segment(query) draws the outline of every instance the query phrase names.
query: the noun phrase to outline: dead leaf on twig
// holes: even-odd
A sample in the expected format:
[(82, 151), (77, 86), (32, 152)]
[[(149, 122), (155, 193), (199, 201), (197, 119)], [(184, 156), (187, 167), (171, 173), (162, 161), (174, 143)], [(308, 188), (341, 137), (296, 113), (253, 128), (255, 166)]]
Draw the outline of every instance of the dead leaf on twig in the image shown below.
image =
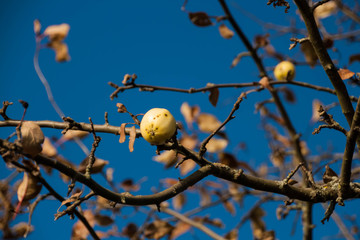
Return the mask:
[(355, 74), (355, 73), (347, 69), (340, 69), (339, 68), (338, 73), (343, 81), (344, 80), (345, 80), (350, 78), (354, 76)]
[(200, 27), (204, 27), (213, 25), (213, 24), (210, 18), (207, 14), (206, 12), (189, 12), (189, 14), (188, 14), (190, 19), (193, 24)]
[(218, 29), (219, 29), (219, 32), (222, 37), (226, 39), (230, 39), (234, 36), (234, 32), (228, 28), (225, 24), (221, 24)]
[(135, 126), (133, 126), (130, 128), (129, 141), (129, 148), (130, 152), (133, 152), (134, 150), (134, 144), (136, 137), (136, 130)]

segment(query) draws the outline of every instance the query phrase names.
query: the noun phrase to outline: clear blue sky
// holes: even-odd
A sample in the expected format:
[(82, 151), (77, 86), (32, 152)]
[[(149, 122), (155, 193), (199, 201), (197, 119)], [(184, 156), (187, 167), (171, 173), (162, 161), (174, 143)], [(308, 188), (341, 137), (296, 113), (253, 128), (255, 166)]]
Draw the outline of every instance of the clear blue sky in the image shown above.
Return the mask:
[[(246, 49), (236, 36), (228, 41), (220, 36), (216, 27), (199, 28), (193, 25), (185, 12), (181, 11), (182, 1), (43, 1), (12, 1), (2, 0), (0, 4), (0, 28), (2, 32), (0, 40), (0, 99), (14, 102), (7, 112), (11, 118), (20, 119), (23, 110), (17, 99), (28, 101), (30, 105), (26, 116), (26, 120), (52, 120), (61, 121), (49, 102), (44, 88), (34, 71), (33, 62), (35, 47), (33, 20), (38, 18), (44, 28), (49, 25), (67, 23), (72, 27), (66, 40), (72, 60), (65, 63), (55, 63), (53, 50), (45, 49), (40, 52), (40, 66), (51, 86), (55, 99), (64, 113), (79, 122), (87, 122), (90, 116), (97, 125), (104, 122), (104, 112), (108, 111), (110, 124), (115, 125), (132, 121), (127, 115), (116, 113), (116, 103), (121, 102), (133, 113), (145, 113), (149, 108), (162, 107), (169, 109), (177, 120), (185, 122), (180, 112), (180, 105), (186, 100), (190, 105), (199, 105), (202, 111), (216, 114), (221, 121), (225, 119), (242, 89), (221, 89), (218, 106), (214, 108), (208, 101), (208, 94), (201, 93), (192, 95), (157, 91), (152, 93), (131, 90), (120, 94), (118, 99), (111, 101), (109, 97), (113, 90), (107, 83), (111, 81), (120, 84), (125, 74), (137, 73), (137, 83), (185, 88), (202, 87), (209, 83), (237, 83), (258, 81), (258, 72), (251, 58), (244, 58), (237, 67), (229, 69), (234, 56)], [(100, 135), (103, 139), (96, 153), (99, 158), (106, 159), (115, 170), (115, 182), (130, 178), (136, 181), (148, 176), (139, 194), (151, 194), (151, 187), (157, 187), (159, 179), (180, 177), (178, 170), (164, 170), (163, 165), (152, 160), (156, 150), (142, 139), (136, 139), (134, 153), (129, 153), (127, 143), (119, 145), (117, 136)], [(235, 119), (226, 126), (231, 141), (226, 151), (233, 152), (238, 142), (247, 141), (248, 150), (237, 154), (238, 158), (248, 162), (255, 168), (268, 160), (269, 149), (260, 125), (260, 116), (254, 112), (254, 104), (269, 97), (267, 92), (252, 95), (242, 103)], [(345, 144), (339, 133), (324, 130), (321, 136), (313, 136), (309, 127), (312, 98), (318, 98), (327, 105), (337, 100), (331, 95), (289, 86), (296, 92), (297, 104), (285, 105), (298, 132), (303, 133), (313, 154), (332, 146), (336, 152), (342, 151)], [(304, 29), (303, 23), (298, 19), (292, 1), (289, 14), (285, 14), (283, 8), (274, 8), (258, 1), (228, 1), (230, 8), (243, 30), (251, 41), (255, 35), (264, 33), (264, 28), (243, 14), (243, 10), (254, 13), (262, 21), (289, 26), (291, 18), (297, 18), (296, 26)], [(50, 234), (52, 239), (69, 239), (73, 222), (66, 216), (54, 222), (53, 217), (60, 203), (51, 199), (38, 205), (32, 222), (36, 230), (27, 239), (47, 239)], [(278, 239), (287, 239), (295, 214), (291, 214), (286, 221), (278, 222), (275, 215), (276, 204), (266, 204), (267, 215), (265, 219), (268, 229), (275, 229)], [(308, 82), (323, 86), (331, 85), (320, 67), (312, 68), (301, 66), (297, 70), (296, 80)], [(299, 61), (305, 61), (298, 47), (289, 52), (289, 35), (281, 35), (271, 31), (270, 39), (276, 50)], [(186, 8), (191, 12), (204, 11), (213, 16), (224, 15), (218, 1), (190, 0)], [(338, 232), (332, 220), (324, 225), (320, 223), (324, 210), (318, 205), (314, 210), (315, 238)], [(247, 199), (243, 208), (236, 209), (239, 214), (235, 218), (224, 212), (222, 206), (210, 212), (211, 217), (218, 217), (231, 226), (253, 205), (253, 199)], [(341, 53), (330, 52), (338, 61), (340, 67), (346, 66), (349, 55), (355, 53), (349, 43), (340, 41), (334, 45)], [(67, 144), (61, 154), (77, 164), (85, 157), (76, 145)], [(68, 187), (60, 179), (48, 178), (50, 183), (64, 196)], [(244, 239), (251, 239), (250, 225), (246, 224), (239, 232)], [(335, 108), (331, 113), (343, 124), (344, 119), (339, 108)], [(60, 136), (60, 131), (43, 129), (46, 136)], [(277, 62), (271, 59), (264, 59), (269, 71)], [(2, 178), (10, 173), (1, 162), (0, 171)], [(14, 129), (0, 129), (1, 137), (5, 138)], [(122, 228), (127, 221), (118, 217), (118, 228)], [(359, 95), (358, 89), (349, 86), (350, 93)], [(343, 210), (352, 215), (355, 210), (348, 207)], [(19, 221), (27, 221), (27, 214), (19, 216)], [(301, 227), (297, 228), (296, 238), (300, 239)], [(206, 239), (202, 233), (195, 232), (199, 239)], [(85, 143), (90, 149), (92, 139), (88, 138)], [(354, 63), (350, 69), (359, 69), (359, 63)], [(333, 27), (328, 29), (333, 34), (337, 29)], [(188, 234), (183, 239), (192, 239)], [(218, 233), (225, 234), (221, 228)], [(279, 224), (288, 226), (279, 228)]]

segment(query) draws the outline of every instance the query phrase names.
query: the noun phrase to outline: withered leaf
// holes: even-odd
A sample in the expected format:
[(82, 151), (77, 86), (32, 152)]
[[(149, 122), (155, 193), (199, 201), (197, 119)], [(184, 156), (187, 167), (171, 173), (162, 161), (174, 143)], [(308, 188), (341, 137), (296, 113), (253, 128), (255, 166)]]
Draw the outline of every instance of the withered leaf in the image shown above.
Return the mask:
[(231, 68), (235, 67), (236, 66), (237, 66), (240, 61), (242, 57), (249, 56), (250, 56), (250, 53), (248, 52), (242, 52), (240, 53), (234, 58), (230, 67)]
[[(102, 172), (103, 168), (110, 163), (109, 162), (109, 161), (104, 160), (99, 158), (95, 158), (95, 161), (91, 169), (90, 173), (92, 174), (96, 174)], [(80, 164), (78, 170), (79, 172), (84, 173), (86, 172), (86, 168), (88, 164), (89, 160), (89, 157), (86, 157)]]
[(175, 225), (175, 226), (172, 232), (171, 233), (170, 239), (175, 239), (180, 236), (184, 234), (190, 230), (192, 226), (190, 224), (180, 221)]
[(74, 202), (74, 201), (78, 200), (81, 196), (83, 192), (84, 191), (80, 191), (78, 192), (77, 192), (72, 195), (67, 199), (66, 199), (63, 201), (62, 201), (60, 206), (58, 210), (58, 212), (60, 208), (64, 205), (68, 203)]
[(46, 156), (51, 158), (56, 156), (57, 154), (57, 150), (51, 142), (49, 138), (45, 137), (44, 142), (42, 146), (42, 150), (41, 154), (46, 155)]
[(219, 27), (219, 32), (222, 37), (226, 39), (230, 39), (234, 36), (234, 32), (228, 28), (225, 24), (221, 24)]
[(120, 134), (119, 143), (121, 143), (125, 142), (126, 138), (126, 134), (125, 131), (126, 123), (122, 123), (120, 127), (119, 134)]
[(134, 144), (136, 137), (136, 130), (135, 126), (132, 126), (130, 130), (129, 137), (129, 148), (130, 152), (133, 152), (134, 148)]
[(184, 193), (181, 193), (177, 195), (173, 198), (172, 199), (172, 204), (175, 210), (181, 210), (184, 205), (186, 201), (186, 197)]
[(354, 76), (355, 73), (347, 69), (340, 69), (339, 68), (338, 73), (343, 81), (344, 80), (345, 80), (350, 78)]
[(55, 51), (55, 60), (58, 62), (63, 62), (68, 61), (71, 59), (69, 53), (67, 44), (64, 43), (60, 41), (52, 41), (47, 45)]
[(197, 146), (198, 142), (198, 140), (196, 136), (195, 135), (191, 136), (187, 135), (185, 135), (179, 140), (181, 144), (182, 145), (186, 148), (192, 150)]
[(312, 101), (312, 115), (311, 122), (314, 123), (319, 121), (321, 117), (319, 112), (320, 106), (324, 105), (319, 101), (321, 100), (315, 99)]
[(216, 138), (212, 137), (206, 146), (207, 150), (207, 152), (212, 153), (216, 153), (224, 150), (228, 144), (228, 140), (220, 138)]
[(318, 58), (312, 45), (310, 41), (305, 41), (301, 43), (300, 48), (305, 57), (306, 62), (312, 67), (314, 67), (316, 65), (317, 61)]
[(265, 231), (266, 230), (264, 220), (263, 222), (262, 218), (265, 214), (265, 212), (259, 207), (257, 207), (252, 210), (250, 215), (251, 225), (253, 233), (253, 236), (258, 239), (262, 239), (262, 237)]
[(154, 157), (153, 156), (153, 160), (157, 161), (158, 162), (163, 163), (165, 164), (165, 168), (168, 168), (172, 166), (176, 163), (178, 158), (177, 159), (176, 152), (174, 150), (171, 150), (167, 151), (163, 151), (161, 154)]
[(322, 19), (330, 16), (336, 13), (337, 9), (337, 5), (335, 1), (329, 1), (322, 4), (315, 8), (314, 13), (314, 17), (317, 19)]
[(124, 228), (123, 228), (121, 233), (123, 233), (121, 234), (130, 238), (134, 236), (137, 232), (138, 228), (136, 224), (132, 223), (127, 224)]
[(146, 238), (155, 239), (159, 239), (167, 235), (171, 234), (172, 231), (174, 227), (169, 224), (168, 222), (160, 220), (155, 220), (155, 221), (147, 225), (144, 230), (144, 235)]
[[(89, 236), (89, 232), (88, 230), (83, 223), (79, 220), (74, 224), (72, 229), (71, 240), (74, 240), (87, 239), (88, 234)], [(95, 219), (94, 215), (91, 210), (85, 210), (83, 213), (84, 217), (85, 217), (91, 227), (94, 227), (95, 223)]]
[(116, 106), (118, 109), (116, 110), (120, 113), (126, 113), (127, 111), (127, 110), (124, 104), (120, 103), (117, 103)]
[(200, 130), (200, 131), (208, 133), (212, 133), (214, 131), (219, 127), (220, 127), (221, 123), (214, 115), (206, 113), (201, 113), (197, 118), (197, 123)]
[(328, 183), (336, 179), (338, 179), (338, 176), (334, 170), (332, 169), (327, 165), (325, 167), (325, 171), (322, 178), (324, 183)]
[(36, 18), (33, 22), (34, 28), (34, 33), (37, 35), (39, 35), (41, 30), (41, 24), (39, 20), (37, 19)]
[(192, 124), (199, 113), (200, 112), (200, 108), (198, 106), (194, 106), (192, 107), (186, 102), (184, 102), (181, 106), (180, 110), (181, 112), (184, 117), (188, 127), (189, 128), (191, 129), (192, 128)]
[(180, 168), (180, 171), (181, 175), (185, 175), (195, 168), (196, 167), (196, 163), (194, 161), (190, 160), (187, 160), (181, 164), (179, 168)]
[(213, 25), (212, 21), (211, 21), (209, 16), (204, 12), (189, 12), (189, 17), (192, 23), (197, 26), (202, 27), (210, 26)]
[(11, 228), (11, 232), (13, 233), (13, 239), (22, 238), (26, 238), (27, 234), (33, 231), (34, 229), (34, 227), (25, 222), (19, 222)]
[(225, 201), (224, 200), (223, 205), (228, 212), (233, 216), (235, 216), (236, 210), (234, 204), (230, 201)]
[(271, 86), (270, 83), (269, 78), (265, 76), (266, 77), (261, 78), (259, 82), (260, 85), (265, 88), (271, 90)]
[(64, 39), (67, 36), (70, 29), (70, 27), (68, 24), (64, 23), (59, 25), (54, 25), (48, 26), (45, 30), (43, 34), (49, 37), (51, 41), (60, 41)]
[(63, 139), (67, 141), (72, 140), (75, 138), (77, 138), (81, 139), (86, 137), (89, 133), (90, 132), (79, 130), (68, 130), (62, 137)]
[(121, 186), (124, 190), (128, 192), (133, 191), (138, 191), (140, 189), (139, 185), (134, 183), (135, 182), (131, 179), (126, 179), (121, 182)]
[(221, 152), (217, 155), (219, 156), (220, 163), (224, 164), (232, 168), (237, 168), (238, 166), (238, 162), (234, 155), (233, 155), (229, 153)]
[(95, 220), (98, 225), (103, 226), (108, 226), (114, 223), (114, 220), (110, 217), (106, 215), (104, 215), (97, 213), (99, 214), (95, 214)]
[(294, 103), (296, 102), (296, 98), (294, 92), (288, 88), (286, 87), (282, 87), (277, 89), (282, 92), (283, 94), (284, 92), (285, 100), (288, 100), (286, 101), (290, 103)]
[[(217, 88), (213, 88), (208, 91), (210, 91), (209, 98), (210, 103), (215, 107), (216, 107), (218, 101), (219, 95), (219, 89)], [(206, 85), (209, 86), (209, 83)]]
[(353, 54), (355, 55), (351, 55), (349, 58), (349, 65), (356, 61), (360, 61), (360, 54)]
[(19, 202), (20, 205), (22, 202), (30, 200), (36, 197), (40, 192), (42, 188), (42, 184), (34, 177), (25, 172), (24, 173), (23, 178), (17, 190), (17, 195)]
[(32, 156), (36, 156), (38, 154), (42, 151), (42, 147), (41, 145), (44, 141), (44, 135), (41, 129), (36, 123), (29, 121), (24, 121), (21, 126), (21, 141), (23, 149), (24, 152)]
[(199, 192), (201, 201), (200, 199), (200, 206), (204, 206), (210, 203), (211, 201), (211, 196), (208, 190), (204, 187), (200, 187)]
[(238, 228), (237, 230), (236, 228), (232, 230), (225, 235), (225, 239), (230, 240), (238, 240)]

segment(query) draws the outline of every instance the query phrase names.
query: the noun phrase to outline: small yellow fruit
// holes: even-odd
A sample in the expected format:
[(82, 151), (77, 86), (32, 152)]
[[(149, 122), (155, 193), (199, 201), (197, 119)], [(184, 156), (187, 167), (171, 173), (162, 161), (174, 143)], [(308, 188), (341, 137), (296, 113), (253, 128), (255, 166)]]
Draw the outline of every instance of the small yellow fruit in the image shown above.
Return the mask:
[(147, 141), (153, 145), (159, 145), (163, 144), (175, 134), (176, 128), (176, 120), (168, 110), (163, 108), (152, 108), (144, 115), (140, 124), (140, 129), (142, 137)]
[(294, 79), (295, 75), (295, 67), (293, 63), (288, 61), (283, 61), (276, 65), (276, 66), (274, 70), (274, 75), (277, 80), (282, 81), (291, 81)]

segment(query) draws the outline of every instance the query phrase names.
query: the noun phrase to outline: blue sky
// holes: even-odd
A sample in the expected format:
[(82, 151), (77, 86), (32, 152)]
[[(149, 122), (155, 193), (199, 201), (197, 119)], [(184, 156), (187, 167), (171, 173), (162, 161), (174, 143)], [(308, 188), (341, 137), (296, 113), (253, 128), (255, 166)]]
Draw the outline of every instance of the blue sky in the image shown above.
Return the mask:
[[(185, 122), (180, 112), (180, 105), (185, 101), (192, 105), (200, 105), (201, 111), (216, 114), (221, 121), (225, 119), (242, 89), (221, 89), (218, 106), (214, 108), (209, 102), (207, 93), (189, 94), (162, 92), (140, 92), (135, 89), (119, 94), (119, 98), (111, 101), (109, 97), (113, 90), (107, 83), (111, 81), (120, 84), (125, 74), (137, 73), (137, 83), (183, 88), (202, 87), (209, 83), (241, 83), (258, 81), (258, 72), (251, 58), (244, 58), (237, 67), (229, 69), (234, 56), (246, 50), (236, 35), (230, 40), (221, 38), (216, 27), (199, 28), (193, 25), (185, 12), (181, 11), (182, 1), (9, 1), (2, 0), (0, 4), (0, 28), (2, 32), (0, 42), (0, 99), (14, 102), (7, 112), (11, 118), (20, 119), (23, 110), (17, 99), (28, 101), (30, 105), (26, 116), (26, 120), (48, 120), (61, 121), (49, 102), (44, 88), (34, 71), (33, 62), (35, 47), (33, 20), (39, 19), (43, 27), (55, 24), (68, 23), (71, 31), (65, 41), (68, 45), (71, 61), (64, 63), (55, 63), (53, 50), (43, 49), (40, 53), (40, 66), (53, 91), (55, 99), (64, 113), (79, 122), (87, 122), (90, 116), (96, 124), (104, 123), (104, 112), (108, 112), (110, 124), (115, 125), (131, 121), (129, 116), (117, 113), (116, 103), (121, 101), (133, 114), (144, 113), (152, 107), (163, 107), (169, 109), (178, 121)], [(142, 139), (136, 139), (134, 153), (129, 153), (127, 144), (119, 144), (117, 136), (100, 135), (103, 139), (96, 153), (99, 158), (106, 159), (115, 170), (115, 182), (130, 178), (136, 181), (148, 176), (140, 194), (149, 194), (151, 187), (157, 187), (159, 179), (180, 177), (177, 170), (164, 170), (162, 165), (152, 160), (156, 150)], [(226, 151), (233, 152), (238, 142), (247, 141), (248, 150), (239, 152), (236, 156), (256, 167), (268, 161), (269, 149), (260, 126), (260, 115), (254, 112), (254, 104), (270, 96), (264, 91), (249, 96), (241, 105), (234, 120), (227, 125), (230, 143)], [(291, 86), (296, 93), (297, 103), (285, 105), (297, 130), (302, 133), (313, 153), (326, 150), (331, 145), (335, 152), (341, 152), (345, 143), (338, 132), (324, 131), (318, 136), (311, 135), (312, 128), (309, 124), (312, 112), (311, 103), (316, 97), (326, 104), (336, 102), (336, 96)], [(289, 14), (285, 14), (283, 8), (277, 8), (255, 1), (228, 1), (235, 18), (251, 41), (255, 35), (264, 33), (264, 28), (250, 19), (243, 11), (251, 12), (263, 21), (288, 26), (292, 18), (296, 18), (296, 26), (305, 29), (303, 23), (298, 19), (292, 1)], [(51, 200), (40, 204), (32, 220), (35, 230), (27, 239), (45, 239), (50, 233), (53, 239), (69, 239), (73, 222), (64, 217), (54, 223), (53, 216), (59, 206), (59, 201)], [(304, 66), (298, 66), (296, 80), (323, 86), (331, 86), (321, 67), (311, 68)], [(274, 229), (279, 240), (288, 237), (295, 214), (291, 214), (286, 221), (286, 227), (279, 230), (278, 226), (285, 223), (275, 221), (276, 204), (266, 204), (267, 215), (265, 219), (268, 229)], [(271, 42), (278, 52), (300, 61), (305, 61), (298, 47), (289, 52), (289, 35), (282, 35), (269, 30)], [(190, 0), (186, 8), (192, 12), (203, 11), (212, 16), (224, 15), (218, 1)], [(332, 220), (324, 225), (320, 223), (324, 209), (315, 206), (314, 221), (316, 225), (315, 236), (322, 236), (338, 232)], [(330, 52), (338, 61), (338, 66), (343, 67), (348, 64), (347, 59), (353, 52), (354, 46), (345, 41), (339, 41), (334, 46), (342, 53)], [(61, 154), (77, 164), (85, 157), (76, 145), (67, 143)], [(210, 213), (212, 217), (218, 217), (230, 225), (240, 220), (225, 213), (221, 206)], [(67, 186), (59, 179), (51, 178), (50, 182), (64, 197)], [(251, 238), (251, 227), (247, 224), (240, 229), (240, 233), (246, 240)], [(338, 106), (331, 112), (341, 124), (345, 122)], [(267, 58), (263, 61), (269, 70), (277, 64), (275, 60)], [(244, 208), (237, 210), (243, 214), (252, 204), (254, 199), (246, 199)], [(45, 135), (60, 137), (60, 131), (44, 129)], [(0, 129), (1, 137), (5, 138), (14, 129)], [(358, 89), (348, 85), (350, 94), (360, 95)], [(0, 172), (3, 177), (9, 175), (2, 162)], [(360, 65), (355, 62), (350, 69), (356, 71)], [(92, 139), (88, 138), (84, 142), (90, 149)], [(337, 29), (333, 26), (327, 30), (335, 34)], [(124, 223), (119, 217), (118, 228), (122, 228)], [(296, 236), (300, 238), (301, 227), (299, 225)], [(204, 240), (202, 233), (196, 232), (196, 236)], [(28, 216), (22, 215), (19, 220), (26, 221)], [(345, 212), (352, 213), (353, 209), (345, 208)], [(226, 233), (220, 229), (220, 235)], [(335, 22), (331, 19), (324, 22)]]

